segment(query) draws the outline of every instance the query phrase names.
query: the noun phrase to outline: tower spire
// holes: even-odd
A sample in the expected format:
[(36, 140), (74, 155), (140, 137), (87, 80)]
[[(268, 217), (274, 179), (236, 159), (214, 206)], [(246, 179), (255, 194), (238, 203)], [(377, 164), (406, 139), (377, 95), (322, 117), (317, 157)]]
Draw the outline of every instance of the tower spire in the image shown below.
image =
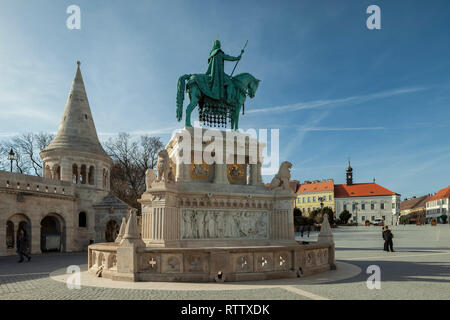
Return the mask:
[(353, 183), (353, 170), (350, 163), (350, 157), (348, 160), (348, 168), (346, 170), (346, 179), (347, 185), (352, 185)]
[(99, 154), (107, 156), (99, 141), (88, 100), (83, 79), (80, 68), (80, 61), (77, 61), (77, 68), (67, 100), (65, 110), (56, 135), (52, 142), (43, 151), (48, 151), (56, 149), (69, 149), (81, 151), (85, 151)]

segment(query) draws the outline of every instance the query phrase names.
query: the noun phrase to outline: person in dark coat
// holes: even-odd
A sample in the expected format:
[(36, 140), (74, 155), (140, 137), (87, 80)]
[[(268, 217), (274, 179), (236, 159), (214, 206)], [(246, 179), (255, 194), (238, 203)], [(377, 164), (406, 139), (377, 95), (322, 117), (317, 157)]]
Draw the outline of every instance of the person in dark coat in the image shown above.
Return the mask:
[(393, 240), (392, 240), (394, 236), (393, 235), (391, 231), (391, 229), (390, 231), (387, 225), (385, 228), (384, 235), (386, 243), (386, 251), (389, 251), (394, 252), (393, 247)]
[(307, 224), (306, 229), (307, 233), (307, 237), (311, 236), (310, 235), (310, 232), (311, 228), (310, 224)]
[(384, 249), (382, 250), (387, 251), (388, 251), (386, 238), (385, 233), (386, 227), (382, 227), (382, 237), (384, 241)]
[(303, 225), (301, 225), (300, 228), (301, 237), (303, 237), (305, 226)]
[(26, 252), (28, 245), (28, 239), (23, 229), (22, 228), (19, 232), (19, 235), (17, 241), (17, 254), (18, 254), (20, 258), (19, 263), (23, 262), (25, 256), (29, 261), (31, 260), (31, 256), (26, 253)]

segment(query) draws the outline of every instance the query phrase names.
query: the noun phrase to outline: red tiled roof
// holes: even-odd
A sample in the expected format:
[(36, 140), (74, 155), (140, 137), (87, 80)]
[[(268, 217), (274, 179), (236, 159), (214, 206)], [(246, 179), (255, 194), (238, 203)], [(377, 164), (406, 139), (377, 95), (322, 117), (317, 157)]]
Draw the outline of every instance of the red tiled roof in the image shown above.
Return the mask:
[(440, 190), (433, 196), (426, 202), (428, 202), (441, 199), (445, 199), (450, 198), (450, 186), (447, 187)]
[(301, 184), (297, 190), (297, 193), (319, 192), (324, 191), (333, 191), (334, 189), (334, 182), (332, 181), (322, 181), (324, 182), (319, 182), (307, 184)]
[(425, 208), (425, 203), (429, 200), (431, 196), (430, 195), (426, 195), (424, 196), (423, 196), (402, 201), (400, 205), (400, 209), (403, 210), (413, 209), (418, 208)]
[(396, 195), (397, 194), (375, 183), (359, 183), (357, 184), (348, 185), (344, 184), (337, 184), (333, 187), (335, 187), (335, 198), (355, 197), (374, 196)]

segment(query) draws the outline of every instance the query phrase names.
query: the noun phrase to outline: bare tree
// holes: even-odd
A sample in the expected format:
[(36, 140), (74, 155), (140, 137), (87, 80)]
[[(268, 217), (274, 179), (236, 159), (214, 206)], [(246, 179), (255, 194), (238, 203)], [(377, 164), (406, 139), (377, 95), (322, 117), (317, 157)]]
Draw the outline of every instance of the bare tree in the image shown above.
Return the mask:
[(9, 140), (0, 143), (0, 165), (1, 169), (6, 170), (9, 168), (9, 161), (8, 156), (11, 149), (15, 152), (13, 171), (25, 174), (32, 174), (38, 176), (42, 176), (42, 161), (39, 154), (51, 141), (55, 135), (41, 132), (42, 133), (25, 133), (14, 137)]
[(140, 139), (133, 139), (130, 134), (124, 133), (120, 133), (116, 138), (110, 138), (104, 145), (107, 152), (112, 158), (114, 163), (111, 172), (111, 192), (134, 208), (140, 208), (137, 201), (145, 190), (145, 173), (148, 168), (154, 169), (156, 165), (158, 153), (163, 147), (160, 137), (153, 137), (146, 135), (140, 136)]

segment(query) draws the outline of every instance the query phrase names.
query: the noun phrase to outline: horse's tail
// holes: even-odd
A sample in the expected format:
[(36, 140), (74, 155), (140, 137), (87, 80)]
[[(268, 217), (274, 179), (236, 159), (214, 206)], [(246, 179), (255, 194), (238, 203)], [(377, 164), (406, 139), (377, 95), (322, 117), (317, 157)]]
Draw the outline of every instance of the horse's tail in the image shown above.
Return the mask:
[(186, 83), (186, 79), (187, 81), (190, 77), (189, 73), (181, 76), (178, 80), (177, 87), (177, 98), (176, 102), (177, 106), (177, 117), (178, 121), (181, 121), (182, 117), (183, 107), (184, 98)]

